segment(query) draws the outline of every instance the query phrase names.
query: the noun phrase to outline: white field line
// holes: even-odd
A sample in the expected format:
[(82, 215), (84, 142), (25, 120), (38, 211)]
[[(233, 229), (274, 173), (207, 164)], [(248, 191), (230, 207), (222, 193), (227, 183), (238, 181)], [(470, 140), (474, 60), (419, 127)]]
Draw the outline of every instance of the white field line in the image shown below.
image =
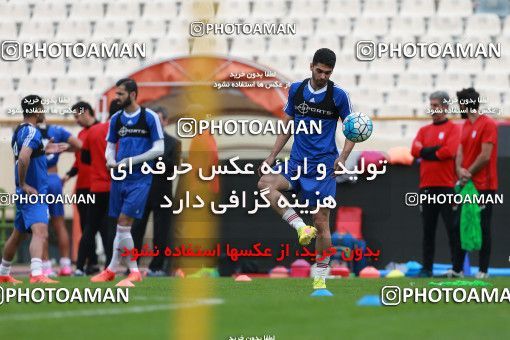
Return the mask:
[(216, 305), (224, 303), (223, 299), (212, 298), (210, 299), (201, 299), (190, 302), (170, 303), (145, 306), (118, 307), (108, 308), (98, 308), (82, 310), (75, 310), (55, 312), (25, 313), (16, 313), (0, 316), (0, 321), (23, 321), (49, 319), (56, 319), (93, 316), (101, 316), (110, 315), (147, 313), (165, 310), (171, 310), (196, 307), (208, 305)]

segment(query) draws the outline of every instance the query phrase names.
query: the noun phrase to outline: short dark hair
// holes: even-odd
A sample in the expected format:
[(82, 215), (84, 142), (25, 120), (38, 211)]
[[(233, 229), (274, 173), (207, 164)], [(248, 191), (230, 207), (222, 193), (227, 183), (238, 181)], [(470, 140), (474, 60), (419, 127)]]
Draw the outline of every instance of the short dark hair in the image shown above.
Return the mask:
[(70, 110), (79, 112), (79, 111), (83, 112), (87, 109), (91, 116), (95, 115), (94, 111), (92, 107), (89, 103), (83, 101), (79, 101), (70, 108), (72, 109)]
[(457, 97), (459, 104), (460, 105), (461, 105), (461, 101), (465, 101), (465, 103), (462, 103), (467, 109), (472, 110), (470, 109), (478, 110), (479, 106), (479, 101), (480, 95), (474, 88), (470, 87), (457, 92)]
[(335, 66), (336, 61), (336, 57), (335, 53), (331, 50), (327, 48), (321, 48), (316, 51), (313, 57), (312, 64), (315, 65), (319, 63), (321, 63), (330, 67), (334, 68)]
[(43, 105), (42, 104), (42, 99), (40, 96), (36, 95), (28, 95), (21, 100), (21, 106), (23, 111), (23, 115), (25, 118), (33, 116), (37, 113), (37, 110), (42, 109)]
[(128, 93), (135, 92), (136, 98), (138, 94), (138, 89), (137, 84), (133, 79), (129, 78), (124, 78), (117, 81), (116, 86), (118, 87), (122, 85), (123, 85)]
[(115, 99), (111, 101), (109, 108), (109, 119), (117, 112), (123, 108), (121, 106), (118, 99)]

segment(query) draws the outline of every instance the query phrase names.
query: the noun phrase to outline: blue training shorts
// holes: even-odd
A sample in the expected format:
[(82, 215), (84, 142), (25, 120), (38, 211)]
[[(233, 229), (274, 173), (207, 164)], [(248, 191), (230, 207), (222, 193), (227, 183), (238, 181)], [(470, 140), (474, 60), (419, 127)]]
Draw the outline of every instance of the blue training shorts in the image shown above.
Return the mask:
[(60, 201), (48, 205), (49, 212), (50, 216), (64, 216), (64, 207), (62, 201), (57, 199), (58, 196), (62, 195), (63, 186), (60, 177), (55, 173), (49, 173), (48, 176), (48, 190), (47, 194), (53, 194), (55, 201)]
[(111, 217), (118, 218), (121, 213), (136, 219), (140, 219), (143, 215), (151, 184), (151, 182), (145, 181), (142, 182), (138, 181), (112, 181), (111, 186), (109, 200), (109, 216)]

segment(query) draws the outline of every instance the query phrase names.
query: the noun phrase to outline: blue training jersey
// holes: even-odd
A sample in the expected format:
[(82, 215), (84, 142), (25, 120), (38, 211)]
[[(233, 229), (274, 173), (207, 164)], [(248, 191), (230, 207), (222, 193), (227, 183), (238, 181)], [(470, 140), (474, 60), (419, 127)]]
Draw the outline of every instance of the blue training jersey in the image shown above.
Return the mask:
[[(23, 124), (12, 137), (11, 143), (16, 160), (23, 147), (28, 147), (32, 149), (32, 154), (26, 175), (25, 182), (37, 190), (39, 194), (46, 194), (48, 185), (47, 166), (47, 162), (44, 150), (45, 145), (43, 142), (42, 134), (37, 128), (30, 124)], [(14, 167), (15, 177), (15, 184), (18, 192), (19, 189), (18, 162), (17, 159)]]
[[(56, 125), (49, 125), (45, 128), (39, 127), (44, 139), (50, 140), (52, 137), (54, 143), (66, 143), (71, 136), (71, 133), (64, 128), (60, 126)], [(60, 153), (56, 154), (50, 154), (46, 155), (47, 161), (47, 168), (51, 168), (57, 164), (59, 159)]]
[[(128, 114), (122, 110), (117, 112), (111, 118), (108, 133), (106, 140), (111, 143), (118, 143), (117, 153), (115, 158), (117, 162), (129, 157), (140, 155), (151, 149), (155, 141), (163, 139), (163, 130), (158, 115), (152, 110), (145, 108), (145, 122), (138, 122), (141, 115), (141, 107), (133, 113)], [(143, 175), (141, 171), (142, 164), (133, 165), (132, 174), (126, 178), (139, 180), (143, 178), (151, 179), (151, 177)], [(152, 166), (153, 161), (148, 163)], [(122, 126), (119, 130), (119, 126)]]
[[(288, 101), (284, 110), (288, 115), (294, 118), (295, 127), (297, 127), (300, 121), (305, 121), (307, 126), (310, 127), (310, 121), (316, 121), (318, 126), (321, 120), (322, 128), (322, 133), (315, 133), (309, 134), (302, 132), (296, 132), (294, 135), (294, 140), (291, 152), (290, 158), (295, 161), (302, 163), (304, 158), (307, 158), (308, 163), (332, 163), (338, 156), (338, 152), (335, 141), (335, 136), (338, 120), (321, 118), (298, 111), (295, 106), (301, 104), (293, 102), (298, 89), (303, 81), (291, 83), (289, 91)], [(347, 92), (335, 84), (333, 87), (332, 99), (342, 121), (350, 114), (352, 110), (350, 100)], [(307, 102), (320, 104), (325, 99), (327, 91), (327, 85), (315, 92), (308, 81), (303, 90), (303, 98)]]

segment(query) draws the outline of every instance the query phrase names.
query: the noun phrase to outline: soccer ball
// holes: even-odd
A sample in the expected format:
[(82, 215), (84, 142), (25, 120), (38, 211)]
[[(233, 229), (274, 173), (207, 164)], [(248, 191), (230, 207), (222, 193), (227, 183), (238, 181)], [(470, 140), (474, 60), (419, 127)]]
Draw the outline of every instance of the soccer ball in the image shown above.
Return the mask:
[(342, 129), (344, 134), (346, 138), (355, 143), (362, 142), (368, 139), (372, 133), (373, 127), (372, 120), (368, 116), (363, 113), (356, 112), (349, 115), (344, 119)]

